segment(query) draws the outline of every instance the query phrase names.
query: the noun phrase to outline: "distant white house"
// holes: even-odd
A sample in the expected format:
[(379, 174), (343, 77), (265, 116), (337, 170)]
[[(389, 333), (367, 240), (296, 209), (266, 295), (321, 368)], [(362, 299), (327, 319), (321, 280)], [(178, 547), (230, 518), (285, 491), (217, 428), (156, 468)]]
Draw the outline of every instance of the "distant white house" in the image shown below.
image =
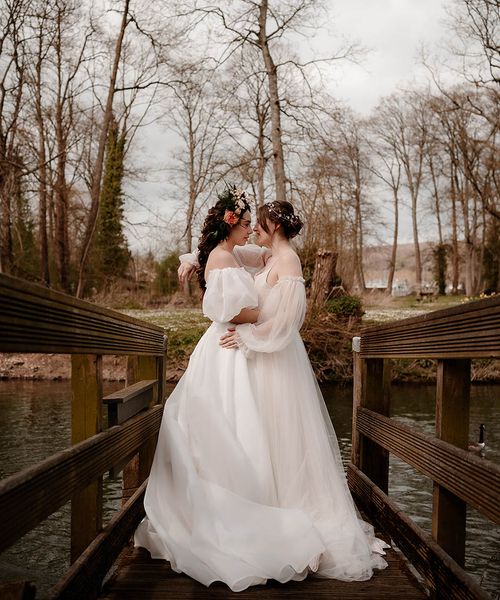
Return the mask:
[(384, 291), (386, 289), (387, 285), (387, 280), (379, 279), (373, 279), (375, 280), (370, 280), (366, 282), (365, 286), (367, 290), (380, 290)]
[(407, 296), (412, 292), (411, 287), (406, 279), (401, 280), (394, 280), (392, 287), (392, 296), (398, 297)]
[[(412, 292), (412, 288), (407, 279), (401, 280), (394, 280), (391, 292), (392, 296), (407, 296)], [(387, 288), (387, 279), (375, 279), (366, 281), (366, 290), (374, 290), (385, 291)]]

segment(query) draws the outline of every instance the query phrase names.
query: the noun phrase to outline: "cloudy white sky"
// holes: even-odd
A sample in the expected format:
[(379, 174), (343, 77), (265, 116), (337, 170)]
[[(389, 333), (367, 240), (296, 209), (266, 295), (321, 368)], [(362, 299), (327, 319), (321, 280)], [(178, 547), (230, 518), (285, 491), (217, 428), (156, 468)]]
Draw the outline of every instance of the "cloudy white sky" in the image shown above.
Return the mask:
[(422, 45), (434, 52), (438, 51), (448, 33), (446, 23), (445, 0), (330, 0), (337, 30), (345, 34), (348, 39), (356, 40), (366, 48), (367, 52), (359, 65), (345, 63), (339, 70), (341, 74), (333, 84), (336, 95), (361, 113), (368, 113), (382, 96), (392, 93), (399, 86), (409, 85), (414, 81), (422, 81), (427, 75), (425, 68), (421, 65), (420, 52)]
[[(337, 47), (339, 35), (352, 42), (358, 42), (367, 50), (359, 64), (345, 61), (336, 64), (327, 80), (331, 93), (362, 115), (368, 115), (380, 98), (395, 91), (400, 87), (408, 87), (428, 80), (428, 73), (421, 63), (421, 50), (423, 46), (434, 55), (440, 53), (449, 34), (445, 6), (453, 0), (327, 0), (332, 17), (327, 25), (328, 31), (323, 31), (313, 46), (327, 53)], [(135, 187), (130, 191), (137, 201), (130, 200), (128, 214), (131, 223), (150, 223), (151, 227), (137, 226), (128, 226), (128, 232), (131, 248), (137, 250), (151, 249), (158, 254), (165, 252), (165, 236), (168, 231), (168, 220), (177, 208), (175, 202), (169, 199), (167, 176), (162, 171), (168, 160), (168, 135), (155, 125), (154, 131), (149, 130), (145, 144), (143, 134), (141, 161), (146, 165), (160, 170), (147, 176), (148, 182)], [(410, 226), (408, 217), (402, 214), (401, 242), (410, 241)], [(158, 151), (164, 147), (164, 157)]]

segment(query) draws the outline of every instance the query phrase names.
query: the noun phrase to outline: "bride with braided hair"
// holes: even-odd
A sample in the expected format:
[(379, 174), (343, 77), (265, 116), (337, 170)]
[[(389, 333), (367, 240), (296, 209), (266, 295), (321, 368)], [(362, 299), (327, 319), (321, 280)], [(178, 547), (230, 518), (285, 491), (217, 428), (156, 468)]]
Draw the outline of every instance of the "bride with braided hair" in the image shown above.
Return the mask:
[(167, 401), (145, 498), (146, 516), (135, 533), (135, 544), (147, 548), (153, 557), (169, 560), (174, 571), (183, 572), (207, 586), (214, 581), (224, 581), (234, 592), (274, 579), (281, 582), (304, 579), (309, 574), (351, 581), (370, 579), (375, 568), (384, 568), (383, 543), (375, 538), (372, 527), (359, 518), (347, 486), (336, 437), (299, 332), (305, 313), (306, 301), (300, 261), (289, 241), (301, 231), (302, 223), (289, 202), (271, 202), (259, 208), (255, 230), (260, 247), (246, 243), (251, 232), (250, 207), (245, 192), (229, 186), (209, 213), (203, 226), (198, 254), (183, 255), (179, 275), (182, 281), (196, 269), (203, 293), (203, 312), (213, 322), (192, 353), (187, 370)]

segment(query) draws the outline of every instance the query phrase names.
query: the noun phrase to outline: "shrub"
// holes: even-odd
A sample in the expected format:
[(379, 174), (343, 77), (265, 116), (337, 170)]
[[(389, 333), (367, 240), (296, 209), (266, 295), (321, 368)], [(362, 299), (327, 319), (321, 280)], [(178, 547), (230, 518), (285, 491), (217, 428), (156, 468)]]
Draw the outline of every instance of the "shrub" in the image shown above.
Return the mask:
[(326, 302), (326, 311), (333, 314), (339, 318), (360, 317), (364, 314), (362, 307), (362, 300), (357, 296), (346, 295), (331, 299)]

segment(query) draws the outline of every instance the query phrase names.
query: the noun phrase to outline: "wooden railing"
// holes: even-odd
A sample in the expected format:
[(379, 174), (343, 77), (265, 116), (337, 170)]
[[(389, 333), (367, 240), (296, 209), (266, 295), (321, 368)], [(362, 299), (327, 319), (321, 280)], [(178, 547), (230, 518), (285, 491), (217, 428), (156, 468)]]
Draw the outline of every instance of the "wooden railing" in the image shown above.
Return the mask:
[[(166, 339), (162, 329), (130, 317), (0, 273), (0, 352), (15, 352), (71, 354), (72, 414), (72, 446), (61, 452), (0, 482), (0, 553), (71, 499), (71, 567), (67, 574), (51, 591), (50, 598), (90, 599), (97, 596), (103, 579), (144, 514), (143, 497), (161, 420), (165, 395)], [(103, 530), (102, 475), (108, 471), (116, 472), (123, 469), (124, 507)], [(102, 385), (102, 357), (107, 354), (128, 355), (127, 388), (103, 398)], [(108, 406), (108, 428), (103, 431), (103, 406)]]
[[(471, 358), (500, 358), (500, 297), (494, 297), (413, 318), (368, 328), (353, 340), (354, 361), (353, 441), (352, 462), (348, 467), (348, 481), (357, 503), (392, 539), (420, 573), (433, 597), (450, 599), (483, 598), (489, 597), (463, 569), (465, 556), (466, 506), (474, 507), (494, 523), (500, 523), (500, 468), (493, 463), (468, 452)], [(390, 358), (429, 358), (437, 360), (436, 411), (436, 436), (429, 436), (390, 418)], [(407, 516), (388, 495), (389, 467), (390, 452), (433, 480), (432, 536), (428, 535)]]

